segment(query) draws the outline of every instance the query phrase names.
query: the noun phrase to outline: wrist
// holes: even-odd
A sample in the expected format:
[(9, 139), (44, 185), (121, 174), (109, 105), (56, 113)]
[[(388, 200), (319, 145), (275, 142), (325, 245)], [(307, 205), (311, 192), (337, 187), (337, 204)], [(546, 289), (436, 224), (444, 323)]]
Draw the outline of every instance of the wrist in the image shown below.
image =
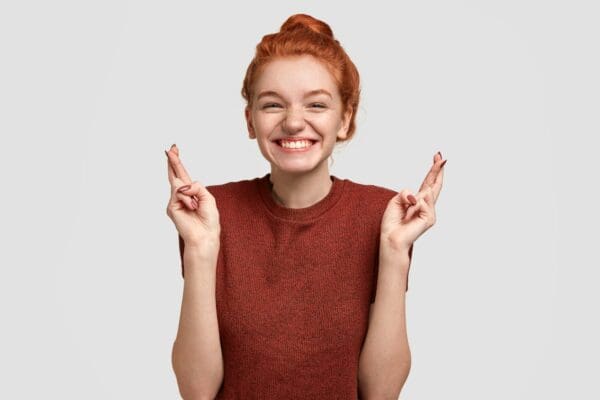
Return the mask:
[(201, 239), (203, 240), (186, 242), (184, 247), (186, 251), (199, 255), (203, 255), (210, 256), (218, 254), (220, 246), (220, 239), (217, 237), (211, 237)]
[(390, 236), (386, 236), (382, 235), (380, 238), (380, 253), (391, 254), (389, 255), (399, 256), (404, 255), (409, 256), (409, 251), (412, 246), (412, 243), (407, 243), (397, 240), (393, 240)]

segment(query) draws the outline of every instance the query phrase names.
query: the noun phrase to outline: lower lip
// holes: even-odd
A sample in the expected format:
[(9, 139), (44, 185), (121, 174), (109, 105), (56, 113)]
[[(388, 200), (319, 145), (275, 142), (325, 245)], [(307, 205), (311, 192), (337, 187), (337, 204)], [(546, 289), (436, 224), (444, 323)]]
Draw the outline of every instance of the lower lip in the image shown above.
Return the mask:
[(318, 142), (311, 142), (312, 144), (306, 147), (300, 148), (287, 148), (280, 145), (279, 142), (275, 142), (278, 148), (285, 152), (290, 153), (306, 152), (315, 146), (314, 145)]

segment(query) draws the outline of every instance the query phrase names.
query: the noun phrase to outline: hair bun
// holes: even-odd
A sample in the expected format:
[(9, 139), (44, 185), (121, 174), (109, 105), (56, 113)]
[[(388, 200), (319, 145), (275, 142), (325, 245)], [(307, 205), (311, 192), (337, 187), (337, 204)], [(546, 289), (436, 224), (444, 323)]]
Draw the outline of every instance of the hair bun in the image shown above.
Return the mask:
[(287, 31), (291, 31), (297, 29), (309, 29), (313, 31), (333, 38), (333, 32), (328, 24), (311, 16), (307, 14), (294, 14), (287, 19), (282, 25), (279, 32)]

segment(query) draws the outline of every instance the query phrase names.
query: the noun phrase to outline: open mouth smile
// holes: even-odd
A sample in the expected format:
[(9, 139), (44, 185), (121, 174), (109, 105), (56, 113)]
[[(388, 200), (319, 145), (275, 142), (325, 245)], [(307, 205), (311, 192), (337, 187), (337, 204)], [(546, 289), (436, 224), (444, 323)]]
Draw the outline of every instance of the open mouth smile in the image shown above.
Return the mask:
[(275, 142), (278, 146), (278, 148), (285, 152), (305, 152), (311, 149), (316, 142), (318, 141), (314, 140), (305, 139), (301, 140), (276, 140)]

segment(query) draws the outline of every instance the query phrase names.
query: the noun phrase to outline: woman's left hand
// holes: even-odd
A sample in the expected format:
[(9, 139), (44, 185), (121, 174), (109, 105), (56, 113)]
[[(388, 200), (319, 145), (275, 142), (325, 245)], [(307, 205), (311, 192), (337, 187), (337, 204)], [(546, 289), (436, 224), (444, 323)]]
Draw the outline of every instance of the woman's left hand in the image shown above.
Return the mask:
[(435, 210), (435, 204), (441, 190), (443, 179), (443, 167), (447, 160), (442, 161), (441, 152), (434, 155), (433, 164), (425, 178), (417, 194), (413, 195), (410, 190), (404, 189), (397, 193), (389, 202), (382, 218), (381, 229), (381, 246), (391, 246), (392, 250), (404, 251), (408, 250), (415, 240), (419, 237), (428, 229), (435, 224), (436, 219)]

